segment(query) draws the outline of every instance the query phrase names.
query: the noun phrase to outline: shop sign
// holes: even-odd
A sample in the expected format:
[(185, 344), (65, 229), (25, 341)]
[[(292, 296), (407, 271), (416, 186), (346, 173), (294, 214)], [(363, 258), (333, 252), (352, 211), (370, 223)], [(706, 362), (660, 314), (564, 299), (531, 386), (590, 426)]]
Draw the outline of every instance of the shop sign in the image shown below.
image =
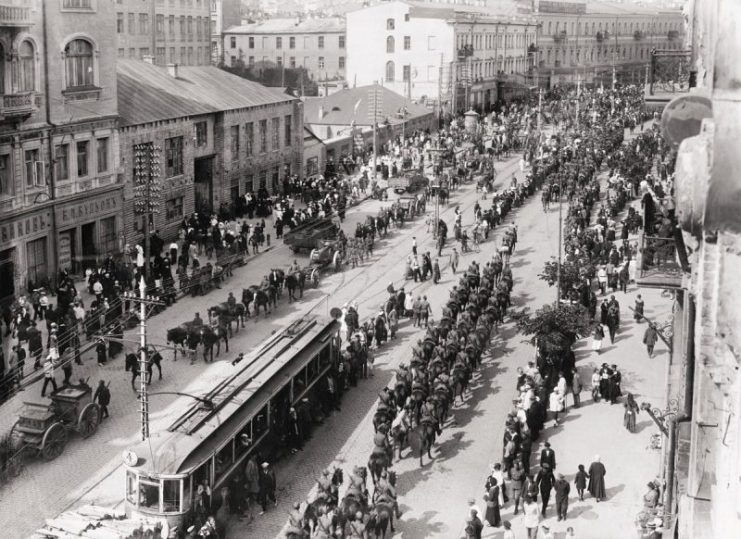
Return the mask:
[(69, 231), (64, 233), (60, 234), (58, 248), (58, 267), (61, 269), (69, 269), (71, 266), (72, 257), (71, 248), (71, 235), (75, 232)]
[(50, 227), (50, 212), (45, 212), (39, 214), (20, 217), (11, 222), (0, 224), (0, 244), (4, 244), (25, 238), (25, 237), (45, 231)]
[(111, 195), (91, 200), (81, 201), (77, 203), (60, 206), (58, 210), (59, 225), (79, 224), (80, 222), (96, 218), (101, 215), (109, 213), (118, 210), (119, 206), (120, 194), (116, 193)]

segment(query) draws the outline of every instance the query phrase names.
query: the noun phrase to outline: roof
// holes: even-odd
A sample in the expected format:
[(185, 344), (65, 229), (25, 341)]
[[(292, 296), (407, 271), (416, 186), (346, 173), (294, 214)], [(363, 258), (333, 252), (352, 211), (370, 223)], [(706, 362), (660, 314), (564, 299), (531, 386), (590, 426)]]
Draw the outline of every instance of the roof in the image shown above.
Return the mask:
[(306, 366), (326, 344), (327, 340), (339, 330), (339, 323), (331, 318), (315, 315), (306, 315), (270, 337), (259, 347), (245, 356), (236, 368), (225, 364), (217, 385), (203, 397), (213, 403), (213, 408), (205, 407), (200, 402), (176, 408), (185, 411), (166, 429), (153, 430), (149, 440), (136, 444), (132, 449), (136, 455), (144, 457), (133, 468), (143, 473), (169, 475), (188, 472), (199, 465), (227, 441), (238, 434), (245, 423), (258, 414), (285, 384)]
[[(304, 103), (304, 124), (349, 125), (354, 122), (358, 125), (372, 125), (373, 121), (369, 117), (369, 106), (372, 101), (369, 94), (373, 90), (380, 91), (378, 121), (383, 122), (386, 118), (392, 124), (402, 122), (397, 113), (405, 106), (407, 111), (407, 121), (416, 118), (432, 114), (431, 110), (424, 106), (416, 104), (403, 96), (377, 84), (340, 90), (326, 97), (314, 98), (305, 98)], [(320, 108), (325, 113), (319, 118)]]
[(603, 14), (626, 15), (639, 15), (661, 14), (663, 15), (670, 14), (682, 15), (681, 9), (673, 9), (650, 5), (644, 5), (633, 3), (620, 3), (601, 0), (590, 0), (586, 2), (586, 8), (587, 14)]
[[(454, 20), (471, 20), (471, 18), (502, 19), (512, 24), (519, 22), (533, 22), (533, 18), (529, 10), (521, 6), (513, 0), (499, 0), (489, 5), (480, 6), (441, 2), (432, 3), (423, 1), (409, 0), (396, 0), (400, 3), (409, 6), (409, 14), (411, 18)], [(374, 5), (370, 9), (381, 7), (383, 10), (383, 3)], [(358, 11), (369, 8), (363, 8)]]
[(269, 19), (256, 23), (231, 27), (224, 31), (224, 34), (287, 34), (326, 33), (344, 33), (346, 28), (344, 19), (333, 17), (328, 18), (306, 19), (299, 21), (295, 18), (279, 18)]
[(265, 87), (260, 84), (229, 73), (213, 66), (178, 66), (178, 78), (171, 77), (166, 68), (138, 60), (118, 59), (117, 63), (118, 109), (122, 126), (145, 124), (157, 121), (292, 101), (297, 99), (277, 89)]

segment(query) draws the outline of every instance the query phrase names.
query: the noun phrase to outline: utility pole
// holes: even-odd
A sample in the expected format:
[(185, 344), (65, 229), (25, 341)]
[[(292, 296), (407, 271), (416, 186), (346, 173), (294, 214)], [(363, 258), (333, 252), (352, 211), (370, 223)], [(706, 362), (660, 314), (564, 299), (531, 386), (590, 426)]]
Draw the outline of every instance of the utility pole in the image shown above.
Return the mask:
[(454, 119), (457, 114), (457, 61), (453, 60), (451, 66), (452, 91), (451, 110), (451, 114)]
[(579, 119), (580, 111), (580, 94), (581, 82), (579, 73), (577, 71), (577, 84), (576, 107), (576, 126), (578, 130), (580, 123), (580, 117)]
[(377, 131), (378, 111), (380, 98), (382, 98), (382, 89), (375, 84), (369, 91), (369, 102), (370, 106), (368, 112), (369, 119), (372, 123), (373, 131), (373, 148), (372, 171), (373, 179), (375, 182), (377, 175), (376, 169), (377, 167)]
[(139, 297), (130, 292), (124, 293), (124, 299), (139, 305), (140, 333), (140, 390), (139, 394), (140, 406), (140, 412), (141, 434), (143, 441), (149, 438), (149, 405), (147, 387), (147, 376), (146, 376), (148, 364), (146, 323), (147, 313), (147, 307), (164, 306), (165, 302), (154, 296), (148, 296), (146, 293), (146, 283), (143, 275), (141, 276), (139, 284)]
[(540, 144), (542, 136), (542, 95), (543, 93), (542, 88), (539, 88), (538, 103), (538, 114), (537, 118), (538, 138)]
[(150, 273), (150, 239), (152, 223), (152, 215), (159, 211), (159, 198), (161, 187), (158, 180), (160, 173), (159, 165), (160, 149), (151, 142), (134, 145), (134, 169), (135, 181), (134, 192), (135, 198), (134, 205), (136, 214), (144, 215), (143, 231), (144, 235), (144, 274), (148, 277)]

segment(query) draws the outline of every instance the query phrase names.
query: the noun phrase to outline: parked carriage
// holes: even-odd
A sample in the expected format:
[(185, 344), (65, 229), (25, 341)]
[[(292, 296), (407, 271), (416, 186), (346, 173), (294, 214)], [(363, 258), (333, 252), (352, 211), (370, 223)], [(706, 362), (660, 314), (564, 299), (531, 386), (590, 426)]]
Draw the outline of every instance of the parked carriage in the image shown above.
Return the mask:
[(78, 386), (67, 386), (50, 394), (51, 403), (45, 404), (26, 401), (19, 417), (10, 431), (14, 454), (12, 458), (12, 464), (9, 468), (19, 473), (23, 466), (23, 459), (28, 452), (33, 452), (47, 461), (57, 458), (63, 451), (68, 439), (68, 432), (74, 431), (84, 438), (90, 437), (97, 431), (100, 421), (100, 406), (93, 402), (91, 387), (85, 384)]

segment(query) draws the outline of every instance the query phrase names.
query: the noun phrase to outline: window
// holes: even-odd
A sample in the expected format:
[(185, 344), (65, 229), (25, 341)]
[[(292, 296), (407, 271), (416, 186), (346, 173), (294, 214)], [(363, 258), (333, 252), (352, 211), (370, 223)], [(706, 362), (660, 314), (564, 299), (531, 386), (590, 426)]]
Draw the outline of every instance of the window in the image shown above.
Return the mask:
[(128, 19), (128, 33), (131, 35), (135, 35), (136, 33), (135, 18), (135, 14), (133, 13), (128, 13), (127, 17)]
[(344, 69), (345, 67), (345, 58), (344, 56), (340, 56), (338, 60), (338, 65), (339, 69)]
[[(263, 170), (259, 172), (259, 189), (267, 189), (267, 171)], [(260, 435), (264, 432), (264, 429), (259, 429), (257, 428), (259, 424), (256, 417), (253, 423), (253, 436)]]
[(319, 49), (323, 49), (324, 47), (324, 36), (318, 36), (318, 47)]
[(47, 277), (47, 238), (44, 237), (27, 243), (27, 278), (29, 283), (36, 283)]
[(19, 71), (19, 78), (16, 82), (18, 90), (22, 92), (31, 91), (35, 90), (35, 52), (33, 46), (29, 40), (24, 40), (21, 44), (18, 51)]
[(63, 9), (92, 9), (92, 0), (63, 0)]
[(393, 18), (389, 18), (386, 22), (386, 26), (387, 30), (394, 30), (395, 28), (395, 22)]
[(117, 33), (119, 34), (124, 33), (124, 14), (120, 12), (118, 13), (117, 14)]
[(255, 47), (255, 38), (253, 37), (249, 37), (248, 40), (248, 48), (250, 49), (254, 49)]
[(193, 17), (188, 15), (187, 20), (187, 32), (189, 40), (192, 40), (193, 32)]
[(292, 37), (289, 37), (289, 48), (291, 49), (295, 49), (296, 42), (296, 38), (294, 36), (290, 36)]
[(179, 27), (181, 40), (185, 40), (186, 28), (186, 23), (185, 16), (181, 15), (179, 18)]
[(195, 122), (195, 132), (196, 146), (198, 147), (205, 146), (207, 143), (208, 134), (207, 125), (206, 121)]
[(323, 56), (319, 56), (321, 57), (318, 57), (318, 69), (320, 69), (320, 70), (325, 68), (325, 59)]
[(280, 37), (276, 37), (276, 49), (282, 49), (282, 37), (278, 36)]
[(55, 147), (55, 173), (57, 181), (69, 180), (69, 144), (62, 144)]
[(277, 56), (276, 59), (276, 63), (279, 68), (282, 67), (283, 63), (283, 57), (281, 56)]
[(13, 176), (10, 169), (10, 154), (2, 154), (0, 157), (0, 196), (7, 195), (11, 195), (14, 193)]
[(125, 49), (123, 48), (118, 48), (117, 51), (117, 57), (120, 58), (124, 58), (125, 56)]
[(174, 15), (169, 15), (168, 18), (168, 34), (170, 37), (174, 37), (175, 31), (175, 19)]
[(139, 13), (139, 34), (145, 35), (149, 33), (149, 15), (146, 13)]
[(99, 246), (101, 254), (112, 254), (118, 250), (118, 239), (116, 231), (116, 216), (105, 218), (100, 220), (100, 227)]
[(199, 16), (200, 17), (196, 17), (195, 26), (197, 39), (200, 40), (202, 31), (201, 17)]
[(345, 41), (346, 37), (344, 35), (340, 35), (339, 37), (338, 35), (338, 46), (340, 49), (344, 49), (345, 47)]
[(165, 31), (164, 24), (164, 15), (162, 14), (157, 14), (156, 17), (155, 21), (155, 25), (156, 35), (159, 36), (164, 36)]
[(188, 47), (187, 56), (187, 65), (194, 65), (193, 58), (193, 47)]
[(237, 42), (236, 37), (232, 36), (231, 38), (230, 36), (230, 48), (234, 49), (237, 45)]
[(255, 57), (253, 56), (249, 56), (248, 59), (248, 64), (250, 67), (254, 66), (255, 62)]
[(395, 81), (394, 80), (395, 72), (395, 66), (393, 61), (388, 61), (386, 64), (386, 81), (391, 82)]
[(411, 48), (411, 36), (404, 36), (404, 50), (410, 50)]
[(183, 208), (184, 198), (183, 196), (179, 196), (166, 201), (166, 219), (170, 221), (183, 217)]
[(386, 40), (386, 49), (387, 53), (394, 53), (395, 47), (395, 41), (393, 36), (388, 36)]
[(76, 144), (77, 170), (77, 177), (84, 177), (88, 175), (89, 167), (88, 168), (89, 150), (89, 141), (78, 141)]
[(293, 56), (289, 58), (289, 67), (293, 69), (296, 68), (296, 57)]
[(271, 121), (271, 146), (274, 151), (280, 149), (280, 118), (273, 118)]
[(156, 64), (159, 65), (165, 65), (166, 63), (166, 48), (164, 47), (157, 47), (156, 50)]
[(98, 173), (103, 173), (108, 171), (108, 154), (109, 138), (106, 137), (97, 139), (97, 167)]
[(94, 86), (93, 65), (93, 47), (88, 41), (81, 39), (75, 39), (65, 46), (66, 82), (67, 88), (74, 88), (90, 86)]
[(289, 114), (284, 117), (284, 143), (285, 147), (290, 147), (292, 144), (292, 118)]
[(129, 48), (129, 58), (135, 58), (136, 56), (136, 49), (134, 48)]
[(310, 176), (318, 174), (319, 165), (318, 162), (318, 157), (312, 157), (306, 160), (306, 176)]
[(233, 161), (239, 158), (240, 142), (240, 129), (238, 125), (235, 125), (230, 127), (231, 155)]
[(163, 482), (163, 512), (168, 513), (172, 513), (181, 511), (180, 496), (180, 490), (181, 480), (177, 479), (165, 479)]
[(411, 65), (404, 65), (403, 68), (403, 82), (407, 82), (411, 80)]
[(249, 122), (245, 124), (245, 149), (247, 156), (251, 156), (253, 154), (254, 136), (254, 126), (253, 122)]
[(166, 177), (171, 177), (183, 174), (183, 136), (178, 137), (173, 137), (165, 140)]
[(264, 153), (267, 152), (267, 120), (260, 120), (259, 127), (259, 133), (260, 153)]

